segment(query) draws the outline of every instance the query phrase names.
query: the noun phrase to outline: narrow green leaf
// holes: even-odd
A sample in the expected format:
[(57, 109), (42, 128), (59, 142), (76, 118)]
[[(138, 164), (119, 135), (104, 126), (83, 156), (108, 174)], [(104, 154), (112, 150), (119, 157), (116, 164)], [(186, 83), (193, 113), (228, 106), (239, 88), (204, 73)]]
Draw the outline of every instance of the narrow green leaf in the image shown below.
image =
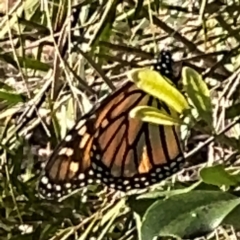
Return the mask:
[(146, 199), (151, 199), (163, 197), (168, 197), (168, 198), (172, 196), (181, 194), (190, 192), (200, 185), (202, 182), (201, 180), (193, 184), (188, 187), (180, 189), (175, 189), (171, 190), (161, 191), (157, 190), (141, 194), (137, 199), (137, 200)]
[(10, 103), (11, 103), (15, 104), (20, 102), (24, 102), (26, 101), (26, 97), (24, 95), (11, 92), (10, 92), (3, 90), (0, 89), (0, 100), (4, 100)]
[(229, 186), (237, 186), (239, 182), (237, 178), (233, 175), (231, 175), (226, 171), (222, 165), (217, 165), (215, 166), (203, 168), (200, 172), (200, 175), (202, 179), (205, 183), (214, 185), (219, 186), (224, 186), (222, 185)]
[[(20, 65), (20, 67), (28, 68), (36, 70), (45, 71), (45, 72), (49, 70), (51, 67), (50, 65), (42, 62), (33, 58), (25, 57), (18, 56), (18, 60)], [(12, 54), (0, 54), (0, 60), (2, 60), (10, 64), (16, 68), (18, 68), (18, 66)]]
[(215, 137), (215, 140), (220, 143), (225, 144), (229, 147), (232, 147), (234, 149), (240, 149), (239, 133), (240, 127), (239, 129), (239, 124), (236, 124), (236, 125), (232, 127), (230, 134), (229, 134), (231, 137), (226, 136), (224, 133), (219, 135)]
[(237, 103), (230, 106), (231, 107), (226, 108), (226, 112), (225, 116), (227, 120), (228, 119), (235, 118), (235, 117), (240, 115), (240, 103)]
[(0, 54), (0, 60), (1, 60), (10, 64), (15, 68), (17, 69), (18, 67), (16, 62), (11, 54)]
[(9, 92), (10, 91), (14, 91), (14, 88), (9, 85), (5, 83), (0, 81), (0, 89), (2, 89)]
[(21, 67), (28, 68), (30, 69), (43, 71), (47, 72), (51, 67), (50, 65), (42, 62), (36, 59), (31, 58), (27, 57), (18, 57), (19, 63)]
[(153, 124), (164, 125), (172, 126), (173, 125), (179, 125), (181, 124), (181, 120), (179, 118), (175, 117), (172, 116), (166, 113), (166, 111), (160, 110), (154, 107), (148, 106), (140, 106), (136, 107), (130, 111), (130, 117), (133, 118), (138, 118), (142, 120), (143, 121), (153, 123)]
[(186, 238), (191, 239), (202, 236), (212, 231), (220, 225), (224, 220), (240, 203), (240, 199), (230, 194), (222, 192), (212, 191), (193, 191), (188, 193), (173, 196), (165, 200), (159, 200), (152, 204), (144, 216), (143, 219), (141, 230), (142, 239), (147, 240), (151, 240), (157, 236), (172, 236), (180, 238)]
[(186, 91), (193, 104), (199, 113), (200, 116), (210, 125), (212, 125), (212, 107), (209, 90), (206, 84), (203, 80), (201, 76), (194, 70), (190, 68), (186, 67), (184, 67), (182, 71), (183, 83)]
[(138, 87), (146, 92), (151, 95), (163, 101), (169, 106), (177, 112), (181, 114), (187, 109), (189, 108), (189, 106), (186, 100), (182, 94), (171, 84), (161, 75), (157, 72), (149, 69), (137, 69), (130, 71), (128, 74), (129, 79), (133, 81)]

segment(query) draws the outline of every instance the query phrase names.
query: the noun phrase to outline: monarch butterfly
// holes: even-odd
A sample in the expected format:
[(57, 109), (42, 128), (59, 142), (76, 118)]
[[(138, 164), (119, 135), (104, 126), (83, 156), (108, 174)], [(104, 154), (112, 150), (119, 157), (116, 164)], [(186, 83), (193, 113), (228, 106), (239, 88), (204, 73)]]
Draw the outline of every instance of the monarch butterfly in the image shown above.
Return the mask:
[[(166, 112), (171, 113), (166, 104), (156, 99), (137, 88), (134, 83), (127, 81), (124, 85), (100, 102), (99, 106), (81, 118), (54, 151), (46, 165), (44, 174), (41, 178), (39, 184), (39, 191), (42, 196), (49, 199), (62, 197), (64, 195), (68, 194), (74, 190), (95, 182), (100, 183), (102, 182), (112, 188), (124, 191), (135, 189), (143, 188), (156, 183), (162, 180), (176, 172), (182, 167), (184, 160), (181, 145), (179, 138), (179, 127), (158, 125), (143, 122), (137, 119), (133, 119), (129, 117), (130, 110), (136, 106), (145, 105), (156, 106), (160, 109), (164, 109)], [(171, 54), (167, 51), (163, 51), (154, 67), (155, 70), (159, 71), (170, 79), (173, 79), (172, 72), (172, 59)]]

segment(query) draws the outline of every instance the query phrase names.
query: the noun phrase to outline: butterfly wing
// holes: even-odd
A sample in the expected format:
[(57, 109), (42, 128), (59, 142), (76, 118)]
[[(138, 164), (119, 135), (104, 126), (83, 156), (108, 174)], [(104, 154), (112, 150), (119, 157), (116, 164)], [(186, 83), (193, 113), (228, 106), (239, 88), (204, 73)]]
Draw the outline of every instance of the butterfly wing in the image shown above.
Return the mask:
[(81, 119), (68, 134), (62, 141), (54, 151), (47, 163), (45, 167), (44, 173), (41, 177), (38, 188), (40, 195), (46, 198), (59, 198), (73, 191), (74, 189), (82, 187), (92, 182), (93, 182), (94, 176), (93, 172), (91, 169), (91, 156), (90, 156), (92, 144), (94, 133), (94, 111), (81, 118)]
[(156, 107), (170, 113), (170, 109), (162, 102), (150, 96), (141, 90), (137, 88), (134, 84), (129, 82), (119, 91), (112, 95), (111, 100), (106, 103), (103, 108), (99, 109), (96, 113), (95, 132), (92, 149), (92, 164), (95, 174), (106, 184), (111, 187), (125, 191), (134, 188), (142, 188), (154, 184), (178, 171), (181, 167), (184, 160), (182, 152), (181, 144), (179, 140), (179, 127), (158, 125), (147, 123), (137, 119), (130, 118), (129, 114), (132, 108), (136, 106), (147, 105)]

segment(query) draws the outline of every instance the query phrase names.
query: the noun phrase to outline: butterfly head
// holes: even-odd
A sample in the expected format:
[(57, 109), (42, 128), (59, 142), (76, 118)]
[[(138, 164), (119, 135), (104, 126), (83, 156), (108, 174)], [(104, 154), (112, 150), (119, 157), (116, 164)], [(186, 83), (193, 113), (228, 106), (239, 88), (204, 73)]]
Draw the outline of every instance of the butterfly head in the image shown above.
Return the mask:
[(156, 57), (155, 62), (153, 65), (154, 70), (159, 72), (164, 76), (166, 77), (174, 83), (176, 84), (179, 80), (180, 78), (180, 74), (179, 65), (177, 68), (177, 65), (173, 60), (171, 52), (167, 50), (162, 50), (159, 54), (157, 58)]

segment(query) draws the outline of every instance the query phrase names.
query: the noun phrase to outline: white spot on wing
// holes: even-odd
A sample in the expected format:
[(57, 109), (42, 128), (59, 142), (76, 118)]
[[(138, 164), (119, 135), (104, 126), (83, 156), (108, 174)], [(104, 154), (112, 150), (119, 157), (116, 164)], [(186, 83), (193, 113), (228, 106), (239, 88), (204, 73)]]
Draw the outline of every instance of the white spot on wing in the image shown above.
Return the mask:
[(97, 166), (93, 161), (91, 165), (92, 167), (92, 168), (96, 170), (97, 168)]
[(66, 152), (66, 155), (69, 157), (73, 155), (74, 151), (72, 148), (68, 148)]
[(96, 160), (100, 160), (101, 158), (100, 154), (96, 154), (95, 156)]
[(129, 183), (129, 180), (124, 180), (123, 184), (126, 185), (130, 184)]
[(72, 184), (71, 186), (71, 183), (66, 183), (65, 186), (67, 188), (71, 188)]
[(97, 179), (98, 178), (101, 178), (103, 176), (101, 175), (103, 174), (100, 173), (96, 174)]
[(72, 135), (68, 135), (65, 137), (65, 141), (68, 142), (72, 140)]
[(47, 177), (45, 176), (41, 178), (41, 182), (46, 185), (46, 183), (47, 185), (49, 181)]
[(106, 183), (108, 182), (108, 179), (107, 178), (103, 178), (103, 182)]
[(78, 131), (78, 135), (82, 136), (87, 132), (87, 128), (86, 125), (82, 126)]
[(85, 121), (87, 120), (83, 119), (79, 121), (75, 127), (76, 130), (78, 130), (87, 122)]
[(73, 152), (74, 153), (73, 149), (65, 147), (61, 149), (60, 150), (58, 154), (59, 155), (63, 155), (72, 156)]
[(60, 185), (56, 185), (55, 187), (56, 191), (61, 191), (61, 186)]
[(80, 188), (81, 187), (85, 186), (85, 182), (81, 182), (80, 184)]
[(171, 168), (175, 167), (177, 163), (176, 162), (172, 162), (170, 165)]
[(88, 183), (90, 184), (93, 183), (93, 179), (88, 179)]
[(85, 174), (81, 173), (80, 173), (78, 177), (79, 180), (83, 180), (85, 178)]
[(163, 175), (161, 174), (159, 174), (158, 177), (159, 179), (163, 179)]

